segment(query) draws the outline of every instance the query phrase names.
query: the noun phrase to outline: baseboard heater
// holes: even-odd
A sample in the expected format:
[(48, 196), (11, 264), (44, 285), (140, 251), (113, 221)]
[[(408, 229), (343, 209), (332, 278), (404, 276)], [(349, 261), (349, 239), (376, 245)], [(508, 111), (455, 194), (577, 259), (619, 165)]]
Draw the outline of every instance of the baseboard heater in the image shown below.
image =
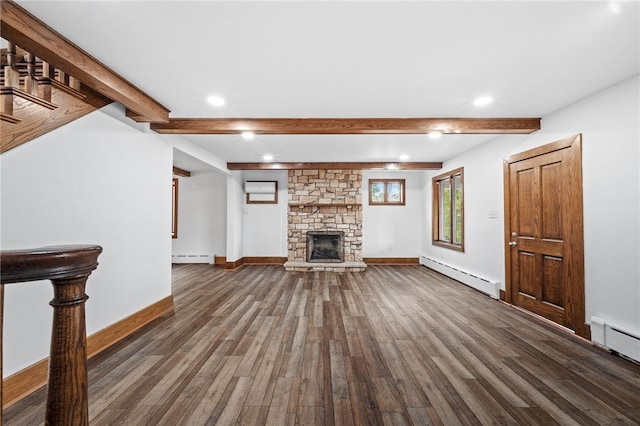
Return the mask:
[(214, 264), (214, 254), (207, 255), (209, 254), (172, 254), (172, 263), (203, 263)]
[(500, 282), (492, 281), (461, 270), (433, 259), (425, 256), (420, 256), (420, 264), (434, 270), (484, 293), (495, 299), (499, 299), (501, 286)]
[(639, 362), (640, 362), (640, 333), (623, 328), (611, 323), (600, 317), (591, 316), (591, 331), (592, 341), (598, 345)]

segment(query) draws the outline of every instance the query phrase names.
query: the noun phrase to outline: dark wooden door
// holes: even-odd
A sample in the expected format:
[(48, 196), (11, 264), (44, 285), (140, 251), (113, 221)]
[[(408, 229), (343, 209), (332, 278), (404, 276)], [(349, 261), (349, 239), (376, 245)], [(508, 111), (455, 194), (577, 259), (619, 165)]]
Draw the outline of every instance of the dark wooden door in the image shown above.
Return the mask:
[(505, 205), (506, 275), (506, 298), (508, 302), (535, 313), (573, 330), (584, 338), (588, 333), (585, 323), (584, 292), (581, 151), (581, 136), (577, 135), (505, 159)]

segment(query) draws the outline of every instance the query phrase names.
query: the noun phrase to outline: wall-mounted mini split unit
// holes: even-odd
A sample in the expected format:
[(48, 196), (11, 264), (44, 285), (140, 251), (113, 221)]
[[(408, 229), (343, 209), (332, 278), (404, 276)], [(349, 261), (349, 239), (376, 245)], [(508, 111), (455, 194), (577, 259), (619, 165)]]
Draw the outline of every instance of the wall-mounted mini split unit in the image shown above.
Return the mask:
[(275, 193), (277, 188), (277, 181), (246, 181), (245, 184), (245, 192), (252, 194), (271, 194)]
[(277, 181), (246, 181), (245, 184), (246, 202), (249, 204), (277, 204)]

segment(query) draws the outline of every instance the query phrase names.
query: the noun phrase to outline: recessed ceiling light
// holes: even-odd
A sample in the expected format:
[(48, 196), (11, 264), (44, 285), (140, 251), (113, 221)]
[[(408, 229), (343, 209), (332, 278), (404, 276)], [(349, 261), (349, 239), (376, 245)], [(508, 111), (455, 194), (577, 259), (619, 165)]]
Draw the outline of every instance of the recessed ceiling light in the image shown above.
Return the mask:
[(244, 139), (248, 140), (252, 140), (255, 138), (255, 134), (253, 132), (249, 131), (243, 131), (241, 134)]
[(263, 157), (263, 160), (266, 161), (271, 161), (273, 160), (273, 156), (269, 154), (265, 154)]
[(608, 4), (610, 9), (613, 14), (620, 14), (621, 10), (621, 6), (619, 2), (617, 1), (609, 1)]
[(409, 159), (409, 155), (405, 154), (401, 154), (403, 155), (399, 155), (401, 156), (399, 157), (401, 161), (405, 161)]
[(433, 131), (428, 134), (428, 137), (431, 139), (437, 139), (441, 137), (442, 136), (442, 132), (437, 131)]
[(474, 105), (477, 106), (484, 106), (490, 104), (493, 100), (493, 98), (489, 96), (482, 96), (480, 97), (475, 99), (474, 101)]
[(207, 98), (207, 102), (212, 105), (218, 107), (225, 105), (225, 101), (224, 98), (221, 97), (216, 95), (212, 95)]

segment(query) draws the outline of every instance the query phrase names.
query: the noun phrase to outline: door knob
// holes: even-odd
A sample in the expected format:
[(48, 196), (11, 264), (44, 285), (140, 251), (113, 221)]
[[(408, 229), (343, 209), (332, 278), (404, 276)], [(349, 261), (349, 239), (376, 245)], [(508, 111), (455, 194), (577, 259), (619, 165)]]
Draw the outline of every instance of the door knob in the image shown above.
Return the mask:
[(518, 242), (512, 241), (510, 243), (509, 241), (509, 246), (514, 247), (518, 244), (516, 243)]

